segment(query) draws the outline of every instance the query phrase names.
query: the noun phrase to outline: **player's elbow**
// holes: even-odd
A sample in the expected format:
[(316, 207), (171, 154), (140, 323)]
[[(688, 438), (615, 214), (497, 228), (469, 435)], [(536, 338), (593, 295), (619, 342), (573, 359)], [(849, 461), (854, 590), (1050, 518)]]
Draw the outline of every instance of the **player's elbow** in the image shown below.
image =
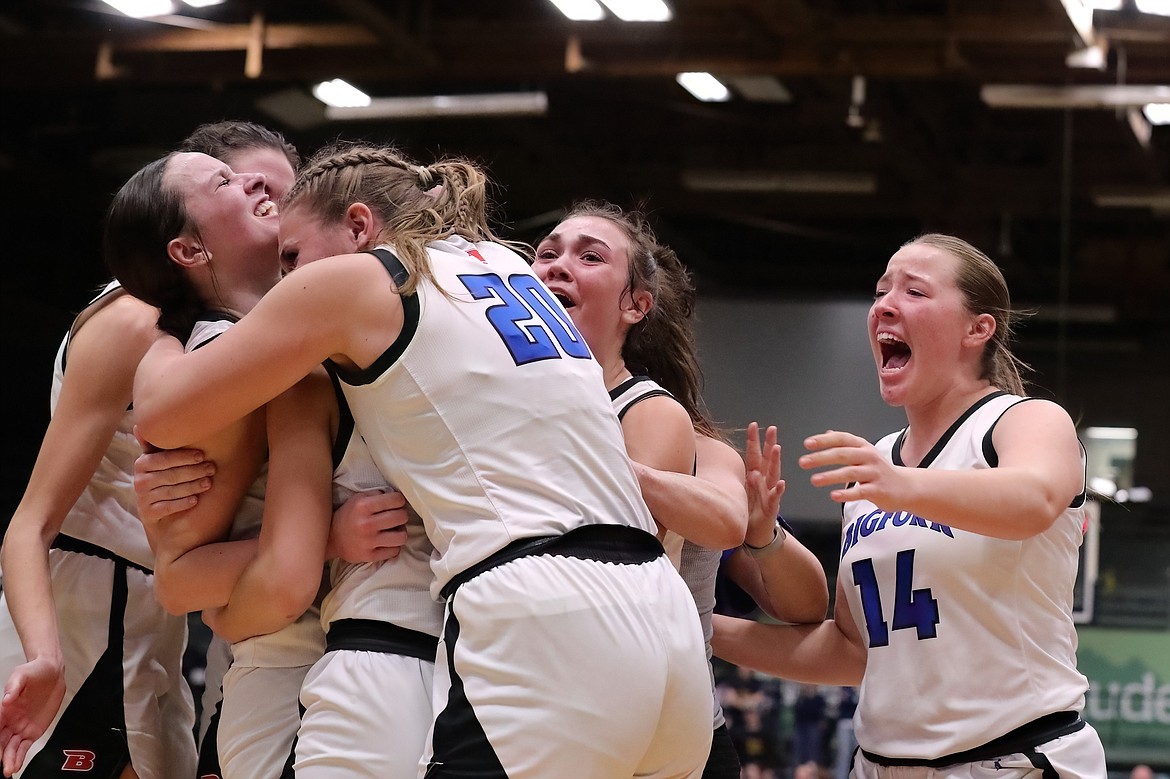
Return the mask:
[(181, 588), (170, 583), (167, 577), (156, 572), (154, 579), (154, 594), (157, 601), (166, 612), (174, 616), (183, 616), (194, 609), (189, 608)]

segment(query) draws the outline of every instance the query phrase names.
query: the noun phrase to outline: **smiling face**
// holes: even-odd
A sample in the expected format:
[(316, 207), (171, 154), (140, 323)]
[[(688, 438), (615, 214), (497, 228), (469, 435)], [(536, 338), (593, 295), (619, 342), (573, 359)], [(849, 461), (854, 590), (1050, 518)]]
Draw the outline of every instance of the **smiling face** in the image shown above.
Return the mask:
[(868, 319), (869, 338), (877, 369), (882, 398), (890, 405), (903, 406), (930, 401), (952, 385), (956, 377), (977, 378), (979, 374), (979, 357), (988, 334), (979, 332), (991, 317), (974, 315), (968, 310), (967, 301), (956, 283), (959, 260), (952, 254), (934, 246), (913, 243), (903, 247), (890, 259), (885, 273), (878, 282)]
[(537, 247), (533, 270), (565, 307), (592, 351), (597, 355), (619, 351), (630, 327), (642, 318), (652, 302), (649, 293), (642, 291), (630, 293), (629, 238), (623, 229), (608, 219), (596, 216), (576, 216), (563, 221)]
[(251, 147), (232, 151), (224, 154), (223, 159), (233, 170), (241, 174), (258, 173), (263, 174), (265, 191), (273, 201), (279, 201), (290, 189), (295, 179), (295, 171), (284, 152), (271, 147)]
[(276, 205), (265, 189), (266, 179), (262, 173), (235, 173), (225, 162), (201, 153), (181, 153), (173, 156), (163, 177), (164, 185), (182, 198), (189, 220), (185, 239), (198, 248), (214, 263), (215, 274), (220, 283), (229, 288), (238, 283), (272, 283), (279, 266), (276, 251), (279, 220)]

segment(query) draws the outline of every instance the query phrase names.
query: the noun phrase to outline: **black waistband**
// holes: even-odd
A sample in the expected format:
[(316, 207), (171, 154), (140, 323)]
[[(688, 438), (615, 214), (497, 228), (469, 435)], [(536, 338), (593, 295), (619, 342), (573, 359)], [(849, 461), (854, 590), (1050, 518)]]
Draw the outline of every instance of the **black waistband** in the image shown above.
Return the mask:
[(1040, 717), (978, 747), (933, 759), (892, 758), (861, 750), (862, 754), (873, 763), (884, 766), (914, 766), (938, 768), (956, 764), (980, 762), (1011, 754), (1024, 753), (1039, 745), (1083, 729), (1086, 724), (1076, 712), (1058, 712)]
[(152, 570), (118, 555), (98, 545), (63, 534), (59, 533), (54, 540), (51, 546), (55, 549), (97, 557), (120, 563), (149, 575), (153, 574)]
[(437, 651), (437, 637), (383, 621), (363, 619), (343, 619), (331, 622), (326, 637), (326, 652), (337, 650), (366, 651), (401, 655), (434, 662)]
[(460, 585), (488, 570), (521, 557), (537, 555), (560, 556), (623, 564), (643, 564), (664, 555), (664, 549), (656, 537), (645, 531), (625, 525), (593, 524), (575, 528), (561, 535), (532, 537), (516, 540), (489, 557), (454, 576), (440, 591), (444, 599), (449, 598)]

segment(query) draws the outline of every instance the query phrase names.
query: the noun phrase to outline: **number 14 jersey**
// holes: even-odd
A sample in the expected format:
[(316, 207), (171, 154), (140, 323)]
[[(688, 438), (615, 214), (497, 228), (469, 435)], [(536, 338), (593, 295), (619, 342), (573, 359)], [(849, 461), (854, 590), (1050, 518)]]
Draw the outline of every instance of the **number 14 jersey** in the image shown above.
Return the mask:
[[(973, 748), (1045, 714), (1083, 709), (1087, 680), (1076, 670), (1077, 637), (1070, 613), (1084, 519), (1084, 491), (1045, 533), (1020, 541), (993, 538), (947, 526), (945, 517), (922, 518), (905, 511), (882, 511), (866, 500), (844, 504), (840, 580), (859, 633), (868, 644), (867, 665), (858, 705), (856, 735), (862, 749), (889, 757), (931, 759)], [(990, 434), (1004, 411), (1025, 398), (997, 391), (977, 401), (951, 428), (918, 466), (942, 471), (994, 468), (997, 460)], [(885, 436), (875, 445), (882, 455), (898, 466), (904, 430)]]

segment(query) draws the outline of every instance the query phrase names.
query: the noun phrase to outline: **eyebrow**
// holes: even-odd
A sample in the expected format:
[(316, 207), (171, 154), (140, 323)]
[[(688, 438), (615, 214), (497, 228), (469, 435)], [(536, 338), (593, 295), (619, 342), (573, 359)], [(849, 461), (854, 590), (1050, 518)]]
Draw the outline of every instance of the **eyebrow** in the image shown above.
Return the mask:
[(899, 271), (892, 274), (888, 273), (883, 274), (877, 281), (878, 284), (889, 281), (891, 277), (900, 275), (913, 282), (930, 283), (931, 279), (924, 275), (909, 271)]

